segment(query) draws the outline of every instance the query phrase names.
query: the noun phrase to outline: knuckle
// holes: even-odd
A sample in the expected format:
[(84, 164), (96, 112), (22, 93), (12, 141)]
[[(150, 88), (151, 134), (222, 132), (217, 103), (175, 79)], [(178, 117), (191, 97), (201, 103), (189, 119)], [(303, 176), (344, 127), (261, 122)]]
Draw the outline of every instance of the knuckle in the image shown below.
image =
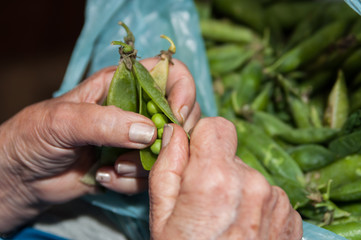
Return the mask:
[(63, 124), (72, 116), (71, 111), (72, 113), (71, 103), (59, 102), (60, 103), (53, 104), (48, 112), (47, 117), (46, 115), (46, 120), (48, 124), (48, 126), (52, 129), (56, 128)]
[(222, 171), (213, 171), (211, 181), (208, 180), (208, 181), (204, 183), (207, 185), (205, 189), (206, 189), (208, 195), (211, 196), (218, 196), (218, 200), (217, 201), (221, 198), (223, 203), (227, 203), (229, 204), (234, 201), (234, 200), (239, 194), (240, 184), (239, 177), (235, 175), (235, 173), (228, 171), (220, 170)]
[(260, 173), (255, 170), (250, 168), (248, 173), (247, 176), (248, 176), (246, 180), (248, 188), (245, 188), (246, 193), (244, 193), (254, 199), (258, 199), (262, 201), (263, 202), (268, 202), (272, 197), (272, 188), (270, 184), (267, 181)]

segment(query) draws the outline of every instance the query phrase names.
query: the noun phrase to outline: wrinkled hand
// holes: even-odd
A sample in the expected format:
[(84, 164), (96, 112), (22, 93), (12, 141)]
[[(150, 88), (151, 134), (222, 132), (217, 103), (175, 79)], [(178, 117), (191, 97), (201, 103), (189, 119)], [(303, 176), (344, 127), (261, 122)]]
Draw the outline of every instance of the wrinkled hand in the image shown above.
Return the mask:
[[(95, 74), (71, 91), (57, 98), (45, 101), (29, 106), (0, 126), (0, 173), (2, 177), (0, 181), (0, 232), (8, 231), (38, 214), (44, 206), (54, 203), (59, 203), (67, 201), (87, 193), (92, 193), (96, 191), (94, 187), (83, 184), (79, 180), (89, 169), (95, 160), (93, 146), (107, 146), (138, 149), (149, 146), (156, 138), (156, 128), (151, 120), (138, 114), (124, 111), (113, 106), (100, 106), (105, 99), (115, 67), (110, 67)], [(170, 73), (167, 88), (167, 93), (171, 108), (186, 130), (190, 130), (200, 117), (200, 107), (195, 101), (195, 87), (193, 78), (183, 63), (174, 59), (174, 65), (170, 67)], [(128, 153), (119, 158), (114, 167), (106, 167), (98, 170), (97, 177), (103, 185), (113, 190), (125, 193), (134, 193), (147, 189), (147, 173), (143, 171), (136, 153)], [(143, 64), (149, 69), (156, 64), (156, 58), (143, 60)]]
[(302, 235), (302, 223), (300, 215), (292, 208), (284, 191), (277, 187), (269, 185), (262, 175), (242, 162), (239, 158), (235, 157), (237, 142), (236, 132), (233, 124), (221, 118), (207, 118), (199, 121), (192, 132), (189, 148), (185, 133), (177, 125), (167, 125), (164, 129), (162, 150), (150, 174), (150, 204), (151, 232), (153, 239), (272, 239), (282, 240), (301, 239)]

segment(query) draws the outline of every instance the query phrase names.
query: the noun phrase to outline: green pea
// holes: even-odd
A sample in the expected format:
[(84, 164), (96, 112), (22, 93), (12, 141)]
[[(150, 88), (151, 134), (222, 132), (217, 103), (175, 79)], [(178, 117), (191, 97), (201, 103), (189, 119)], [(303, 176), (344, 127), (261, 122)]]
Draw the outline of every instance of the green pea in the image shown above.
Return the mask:
[(149, 101), (147, 104), (147, 110), (150, 115), (154, 115), (154, 114), (162, 112), (161, 111), (161, 110), (153, 101)]
[(161, 148), (162, 144), (162, 140), (160, 139), (156, 139), (154, 143), (150, 146), (150, 148), (152, 152), (153, 153), (157, 155), (160, 153)]
[(157, 135), (159, 139), (161, 139), (163, 134), (164, 128), (159, 128), (157, 131)]
[(168, 119), (167, 118), (164, 114), (160, 113), (157, 113), (153, 115), (151, 119), (154, 123), (157, 128), (163, 128), (166, 123), (168, 123)]

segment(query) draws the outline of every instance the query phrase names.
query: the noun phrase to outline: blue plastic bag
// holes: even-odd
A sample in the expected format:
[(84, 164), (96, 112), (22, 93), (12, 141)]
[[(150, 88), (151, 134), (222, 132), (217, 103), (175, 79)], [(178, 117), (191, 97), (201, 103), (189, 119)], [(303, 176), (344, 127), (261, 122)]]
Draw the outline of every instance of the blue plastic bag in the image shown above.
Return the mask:
[[(62, 86), (53, 96), (58, 96), (72, 89), (85, 77), (90, 75), (104, 67), (117, 64), (119, 57), (116, 47), (110, 45), (111, 40), (122, 40), (125, 35), (124, 30), (119, 27), (117, 22), (121, 20), (125, 22), (133, 32), (136, 38), (135, 46), (138, 51), (138, 56), (145, 58), (157, 55), (161, 49), (168, 49), (168, 43), (157, 36), (164, 34), (173, 39), (177, 47), (177, 52), (174, 57), (181, 60), (187, 65), (195, 80), (197, 91), (197, 100), (201, 107), (204, 116), (216, 116), (217, 112), (213, 94), (211, 79), (203, 42), (201, 37), (196, 9), (192, 0), (172, 0), (164, 1), (150, 0), (146, 1), (138, 0), (127, 1), (123, 0), (88, 0), (86, 5), (85, 18), (85, 24), (77, 42), (66, 73)], [(103, 209), (108, 215), (130, 239), (149, 239), (148, 220), (149, 209), (147, 193), (142, 194), (131, 197), (109, 192), (101, 196), (87, 196), (86, 199), (94, 205)], [(303, 240), (331, 240), (329, 239), (340, 240), (344, 238), (311, 224), (303, 222), (304, 234)], [(360, 2), (353, 0), (344, 0), (360, 13)]]
[(346, 3), (360, 15), (361, 15), (361, 1), (359, 0), (345, 0)]

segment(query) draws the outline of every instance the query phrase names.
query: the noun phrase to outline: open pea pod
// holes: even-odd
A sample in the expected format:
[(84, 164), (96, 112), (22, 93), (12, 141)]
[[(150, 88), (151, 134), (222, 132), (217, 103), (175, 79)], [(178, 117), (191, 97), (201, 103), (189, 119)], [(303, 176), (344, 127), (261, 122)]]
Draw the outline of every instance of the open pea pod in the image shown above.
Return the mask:
[[(165, 97), (165, 92), (168, 76), (169, 66), (172, 56), (175, 52), (175, 47), (173, 42), (167, 37), (162, 35), (160, 36), (168, 40), (171, 44), (170, 48), (166, 51), (161, 51), (160, 60), (150, 72), (141, 64), (137, 61), (134, 61), (132, 71), (138, 85), (139, 105), (139, 113), (151, 119), (151, 114), (147, 110), (146, 100), (149, 104), (150, 101), (156, 105), (155, 107), (156, 111), (164, 115), (168, 118), (167, 122), (171, 121), (174, 123), (179, 124), (170, 107)], [(153, 146), (156, 150), (161, 149), (155, 145), (161, 143), (161, 136), (157, 135), (159, 139), (150, 147), (140, 150), (140, 157), (144, 170), (150, 170), (157, 158), (158, 154), (152, 150)], [(162, 129), (158, 129), (158, 134), (159, 133)]]
[(169, 119), (171, 121), (174, 123), (179, 124), (178, 120), (177, 120), (172, 111), (165, 97), (163, 96), (161, 91), (148, 71), (142, 64), (137, 61), (135, 61), (133, 65), (133, 74), (137, 81), (140, 86), (144, 91), (146, 93)]

